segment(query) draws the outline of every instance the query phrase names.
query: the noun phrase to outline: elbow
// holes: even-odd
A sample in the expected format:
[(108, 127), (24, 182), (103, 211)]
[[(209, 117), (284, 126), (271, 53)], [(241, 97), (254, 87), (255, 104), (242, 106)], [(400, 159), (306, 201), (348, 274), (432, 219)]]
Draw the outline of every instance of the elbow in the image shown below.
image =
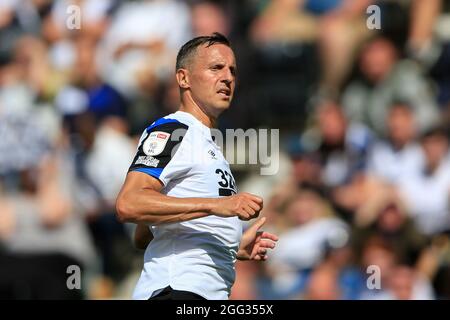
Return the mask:
[(133, 210), (128, 201), (125, 200), (123, 196), (119, 196), (117, 199), (116, 204), (116, 217), (118, 221), (122, 223), (131, 222), (134, 218)]
[(139, 212), (139, 208), (134, 205), (130, 199), (123, 195), (119, 195), (116, 201), (116, 217), (119, 222), (124, 223), (137, 223), (144, 222), (148, 224), (151, 224), (155, 222), (152, 215), (144, 215)]

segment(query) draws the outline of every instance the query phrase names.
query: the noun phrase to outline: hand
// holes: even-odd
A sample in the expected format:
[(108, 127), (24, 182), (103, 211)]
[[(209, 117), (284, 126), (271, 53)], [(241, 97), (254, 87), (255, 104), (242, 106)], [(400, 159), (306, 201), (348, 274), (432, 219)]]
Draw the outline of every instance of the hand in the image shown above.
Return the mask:
[(222, 217), (229, 217), (238, 216), (242, 220), (249, 220), (258, 217), (260, 212), (263, 207), (263, 199), (255, 195), (246, 192), (230, 196), (216, 199), (214, 207), (212, 211), (213, 214)]
[(256, 221), (251, 227), (247, 229), (242, 238), (237, 256), (238, 260), (250, 260), (263, 261), (267, 260), (267, 249), (275, 249), (275, 242), (278, 241), (278, 237), (276, 235), (266, 232), (258, 231), (264, 224), (267, 218), (263, 217)]

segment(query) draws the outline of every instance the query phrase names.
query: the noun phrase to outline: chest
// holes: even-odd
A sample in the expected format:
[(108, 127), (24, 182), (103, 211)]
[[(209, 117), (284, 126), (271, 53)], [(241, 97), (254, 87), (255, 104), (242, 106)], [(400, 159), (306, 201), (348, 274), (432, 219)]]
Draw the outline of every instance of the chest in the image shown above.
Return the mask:
[(195, 161), (191, 171), (192, 178), (205, 187), (216, 196), (229, 196), (238, 193), (236, 183), (228, 162), (224, 157), (222, 152), (218, 146), (213, 142), (208, 141), (196, 150), (196, 161)]

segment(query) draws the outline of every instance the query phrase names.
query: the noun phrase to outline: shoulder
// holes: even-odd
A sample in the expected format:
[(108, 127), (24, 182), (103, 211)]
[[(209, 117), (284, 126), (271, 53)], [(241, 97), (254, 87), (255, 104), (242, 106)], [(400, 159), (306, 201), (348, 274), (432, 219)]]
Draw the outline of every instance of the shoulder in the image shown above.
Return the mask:
[(139, 142), (137, 152), (128, 171), (138, 171), (146, 173), (157, 178), (160, 178), (162, 171), (174, 158), (180, 146), (184, 144), (184, 138), (189, 128), (188, 124), (180, 119), (169, 115), (155, 121), (144, 130)]
[(171, 115), (166, 116), (159, 119), (155, 121), (150, 125), (146, 128), (144, 133), (148, 133), (156, 131), (166, 131), (171, 134), (174, 130), (179, 129), (183, 129), (187, 130), (189, 128), (189, 124), (176, 116), (175, 114), (171, 114)]
[(155, 121), (145, 129), (139, 142), (139, 146), (145, 154), (153, 156), (161, 154), (164, 150), (170, 153), (175, 146), (182, 141), (189, 128), (189, 124), (177, 118), (172, 114)]

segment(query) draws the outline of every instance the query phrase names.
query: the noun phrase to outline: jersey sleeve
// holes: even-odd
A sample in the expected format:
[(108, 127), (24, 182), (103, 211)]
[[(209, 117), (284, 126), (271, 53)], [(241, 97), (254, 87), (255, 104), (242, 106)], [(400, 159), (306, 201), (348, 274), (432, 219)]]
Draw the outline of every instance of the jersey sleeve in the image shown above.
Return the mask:
[(188, 129), (188, 126), (174, 119), (163, 119), (157, 121), (144, 131), (140, 139), (137, 152), (128, 171), (137, 171), (145, 173), (160, 180), (166, 186), (170, 179), (174, 179), (184, 171), (189, 171), (185, 163), (183, 168), (174, 159), (180, 145)]

